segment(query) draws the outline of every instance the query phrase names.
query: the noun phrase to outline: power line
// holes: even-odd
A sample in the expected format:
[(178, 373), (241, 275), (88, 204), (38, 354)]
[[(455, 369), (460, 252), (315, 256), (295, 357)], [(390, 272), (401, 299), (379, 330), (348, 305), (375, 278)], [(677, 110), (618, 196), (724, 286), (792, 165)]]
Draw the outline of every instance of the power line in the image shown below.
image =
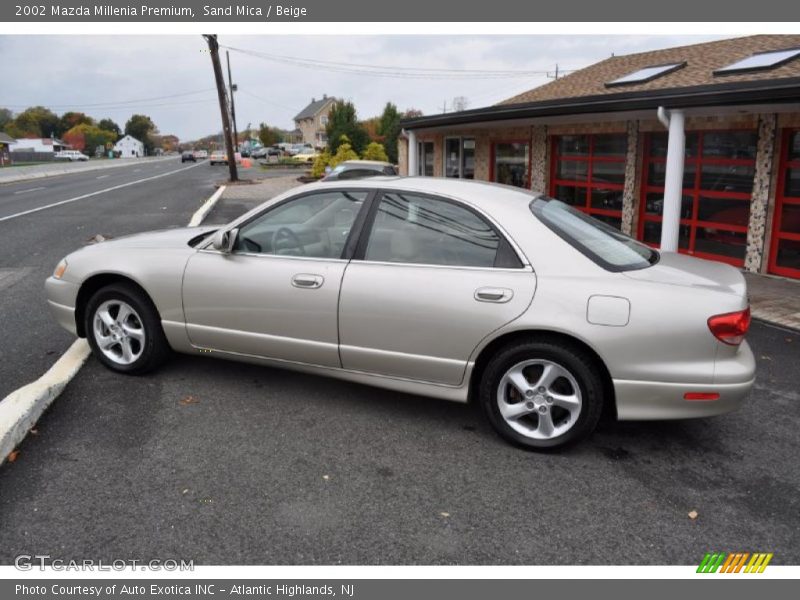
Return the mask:
[(238, 91), (264, 103), (273, 105), (293, 113), (297, 112), (297, 107), (290, 107), (267, 99), (259, 96), (245, 89), (239, 89)]
[[(111, 107), (133, 105), (140, 103), (183, 97), (214, 91), (214, 87), (204, 89), (162, 96), (131, 100), (85, 104), (86, 103), (59, 104), (55, 105), (51, 104), (47, 104), (46, 108), (57, 109), (61, 109), (78, 107), (89, 108), (97, 108), (101, 109)], [(37, 105), (5, 104), (0, 102), (0, 106), (12, 108), (26, 108)]]
[(274, 54), (228, 46), (220, 46), (229, 50), (260, 59), (291, 65), (303, 68), (355, 74), (358, 75), (397, 78), (434, 79), (482, 79), (515, 78), (529, 77), (535, 75), (547, 75), (548, 71), (528, 70), (502, 70), (450, 69), (415, 67), (406, 67), (383, 65), (374, 65), (304, 58)]

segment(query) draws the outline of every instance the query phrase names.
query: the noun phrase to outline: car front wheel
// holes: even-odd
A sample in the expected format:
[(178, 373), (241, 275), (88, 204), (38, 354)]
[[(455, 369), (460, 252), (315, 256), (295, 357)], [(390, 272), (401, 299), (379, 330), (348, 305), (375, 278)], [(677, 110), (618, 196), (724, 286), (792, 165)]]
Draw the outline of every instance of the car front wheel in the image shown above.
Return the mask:
[(89, 343), (95, 356), (107, 367), (114, 371), (131, 374), (140, 374), (154, 369), (165, 361), (169, 353), (169, 347), (161, 326), (159, 315), (149, 298), (133, 285), (121, 283), (107, 286), (96, 292), (89, 301), (85, 313), (85, 329)]
[(585, 438), (595, 429), (602, 411), (603, 401), (603, 383), (593, 359), (578, 348), (553, 340), (528, 340), (507, 346), (499, 351), (489, 362), (481, 380), (479, 399), (485, 414), (496, 431), (508, 441), (527, 448), (539, 450), (555, 449)]

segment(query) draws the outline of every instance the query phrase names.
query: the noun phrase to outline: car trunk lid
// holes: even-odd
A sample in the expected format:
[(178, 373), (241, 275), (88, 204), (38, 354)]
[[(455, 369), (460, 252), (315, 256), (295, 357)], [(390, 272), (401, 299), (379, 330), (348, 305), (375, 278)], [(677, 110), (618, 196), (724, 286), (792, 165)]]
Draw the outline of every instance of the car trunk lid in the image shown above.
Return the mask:
[(633, 279), (700, 289), (706, 289), (746, 297), (746, 282), (741, 272), (732, 266), (718, 262), (711, 261), (671, 252), (661, 252), (659, 261), (653, 266), (643, 269), (624, 272), (625, 276)]

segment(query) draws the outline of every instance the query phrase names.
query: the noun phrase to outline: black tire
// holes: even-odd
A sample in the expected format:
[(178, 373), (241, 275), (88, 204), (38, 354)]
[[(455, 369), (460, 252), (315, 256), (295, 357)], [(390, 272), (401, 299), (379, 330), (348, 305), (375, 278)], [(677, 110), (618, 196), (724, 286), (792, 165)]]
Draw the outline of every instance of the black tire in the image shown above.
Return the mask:
[[(558, 449), (586, 438), (594, 431), (601, 415), (604, 401), (604, 386), (595, 361), (578, 347), (556, 340), (544, 338), (519, 341), (501, 348), (489, 362), (480, 381), (478, 398), (483, 411), (494, 429), (502, 437), (513, 444), (529, 449), (543, 451)], [(550, 361), (566, 369), (578, 384), (581, 394), (581, 406), (579, 415), (571, 427), (562, 434), (549, 439), (537, 439), (524, 435), (510, 426), (501, 413), (498, 404), (498, 389), (505, 374), (514, 366), (525, 361), (536, 359)]]
[[(171, 350), (162, 329), (160, 317), (151, 300), (136, 286), (126, 283), (116, 283), (101, 288), (88, 301), (84, 315), (84, 325), (87, 339), (96, 358), (105, 366), (113, 371), (133, 375), (143, 374), (153, 370), (165, 362), (169, 357)], [(95, 313), (105, 301), (121, 300), (131, 306), (140, 318), (145, 337), (140, 356), (129, 364), (121, 364), (113, 361), (103, 353), (96, 340), (93, 325)]]

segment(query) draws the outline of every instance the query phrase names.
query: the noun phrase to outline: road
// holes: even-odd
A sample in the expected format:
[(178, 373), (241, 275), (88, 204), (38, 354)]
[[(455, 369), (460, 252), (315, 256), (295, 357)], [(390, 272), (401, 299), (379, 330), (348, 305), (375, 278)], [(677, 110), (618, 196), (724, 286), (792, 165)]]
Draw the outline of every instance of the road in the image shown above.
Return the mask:
[[(97, 234), (114, 237), (147, 230), (185, 225), (200, 203), (214, 192), (214, 183), (226, 178), (225, 167), (210, 167), (205, 163), (181, 163), (179, 159), (141, 163), (127, 167), (67, 175), (10, 184), (0, 185), (0, 340), (0, 397), (40, 376), (71, 343), (73, 338), (54, 323), (49, 313), (44, 296), (43, 283), (61, 258), (86, 243)], [(119, 186), (123, 187), (22, 216), (14, 215)]]
[(23, 442), (18, 459), (0, 470), (0, 563), (9, 564), (17, 554), (46, 554), (66, 560), (88, 557), (108, 559), (182, 558), (206, 564), (697, 564), (707, 550), (775, 552), (774, 565), (800, 563), (800, 538), (797, 533), (800, 504), (797, 422), (800, 418), (800, 397), (796, 385), (800, 335), (755, 323), (750, 338), (759, 361), (758, 384), (746, 408), (736, 413), (708, 420), (653, 423), (603, 423), (592, 439), (566, 452), (547, 455), (525, 452), (502, 443), (473, 408), (272, 369), (197, 357), (178, 357), (154, 375), (136, 379), (112, 374), (92, 358), (37, 425), (38, 433)]

